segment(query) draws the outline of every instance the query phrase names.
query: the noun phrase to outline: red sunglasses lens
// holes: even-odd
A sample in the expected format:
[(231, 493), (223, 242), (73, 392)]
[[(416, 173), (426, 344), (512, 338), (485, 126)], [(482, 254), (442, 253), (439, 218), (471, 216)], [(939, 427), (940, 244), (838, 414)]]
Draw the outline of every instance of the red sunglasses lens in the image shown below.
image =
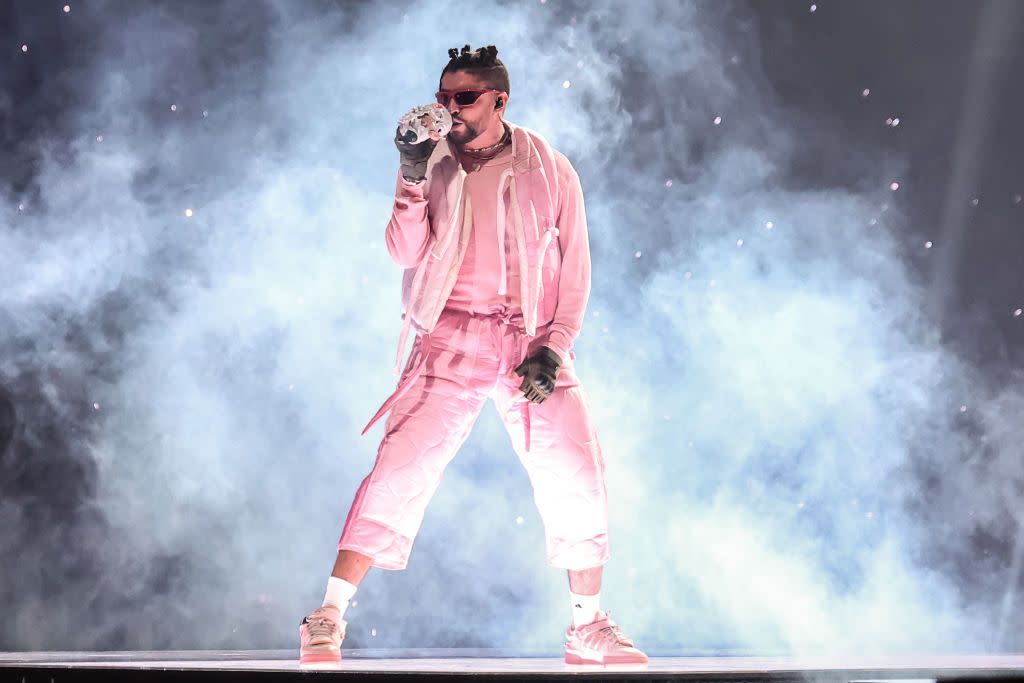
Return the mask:
[(483, 93), (479, 91), (468, 91), (463, 91), (449, 92), (439, 91), (436, 95), (437, 102), (444, 106), (448, 105), (449, 99), (454, 99), (456, 103), (461, 106), (468, 106), (473, 104)]
[(467, 91), (461, 91), (456, 93), (455, 93), (453, 97), (456, 103), (462, 106), (472, 105), (482, 94), (481, 92)]

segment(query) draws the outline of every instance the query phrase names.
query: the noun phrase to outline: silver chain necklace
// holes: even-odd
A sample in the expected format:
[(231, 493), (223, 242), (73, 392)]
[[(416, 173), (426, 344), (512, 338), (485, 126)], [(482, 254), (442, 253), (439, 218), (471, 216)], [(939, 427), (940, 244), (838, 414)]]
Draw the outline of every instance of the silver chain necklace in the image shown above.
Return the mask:
[(508, 143), (510, 139), (509, 129), (505, 127), (505, 131), (501, 139), (496, 144), (483, 148), (473, 150), (467, 149), (461, 149), (460, 153), (474, 160), (471, 169), (473, 171), (479, 170), (483, 163), (496, 157), (504, 148)]

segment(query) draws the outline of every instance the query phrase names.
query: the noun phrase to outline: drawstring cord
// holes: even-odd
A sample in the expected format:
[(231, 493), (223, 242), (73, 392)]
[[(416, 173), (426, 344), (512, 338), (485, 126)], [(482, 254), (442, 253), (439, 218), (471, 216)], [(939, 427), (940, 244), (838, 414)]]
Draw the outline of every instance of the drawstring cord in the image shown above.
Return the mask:
[(513, 171), (510, 167), (502, 173), (498, 182), (496, 208), (496, 219), (498, 247), (500, 280), (498, 290), (499, 296), (505, 296), (507, 292), (507, 269), (505, 249), (506, 235), (506, 218), (503, 197), (506, 183), (510, 181), (513, 175)]

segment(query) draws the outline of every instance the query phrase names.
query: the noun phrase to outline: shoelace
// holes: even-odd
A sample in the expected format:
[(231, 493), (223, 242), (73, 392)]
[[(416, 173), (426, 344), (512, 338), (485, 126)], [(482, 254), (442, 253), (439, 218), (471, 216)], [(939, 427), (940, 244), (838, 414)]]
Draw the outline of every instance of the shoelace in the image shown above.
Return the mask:
[(334, 631), (337, 626), (333, 620), (325, 616), (319, 616), (311, 618), (307, 617), (306, 621), (309, 635), (316, 638), (324, 637), (333, 638)]
[(585, 639), (585, 643), (589, 646), (598, 645), (602, 643), (610, 641), (622, 645), (633, 646), (633, 642), (623, 633), (618, 625), (613, 624), (602, 628), (593, 633), (589, 634)]

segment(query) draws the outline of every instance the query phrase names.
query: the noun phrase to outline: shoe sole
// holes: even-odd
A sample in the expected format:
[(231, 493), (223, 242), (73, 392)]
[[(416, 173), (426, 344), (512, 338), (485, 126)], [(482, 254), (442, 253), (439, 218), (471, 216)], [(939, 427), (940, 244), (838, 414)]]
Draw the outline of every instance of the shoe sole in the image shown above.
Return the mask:
[(330, 653), (311, 652), (300, 654), (299, 665), (301, 669), (327, 669), (340, 668), (342, 659), (340, 653)]
[(565, 652), (564, 662), (569, 665), (595, 666), (616, 665), (633, 665), (642, 666), (648, 664), (648, 660), (628, 656), (622, 657), (609, 656), (598, 659), (585, 657), (575, 653)]

